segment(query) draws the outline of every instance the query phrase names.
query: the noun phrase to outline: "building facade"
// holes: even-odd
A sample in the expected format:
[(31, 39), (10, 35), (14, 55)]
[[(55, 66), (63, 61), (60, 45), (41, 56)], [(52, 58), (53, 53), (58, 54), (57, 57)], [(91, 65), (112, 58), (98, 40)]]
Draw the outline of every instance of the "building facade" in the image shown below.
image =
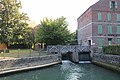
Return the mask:
[(95, 45), (101, 48), (104, 44), (105, 45), (120, 44), (120, 0), (99, 0), (98, 2), (88, 8), (77, 20), (78, 24), (77, 30), (78, 36), (77, 34), (78, 40), (78, 44), (83, 45)]

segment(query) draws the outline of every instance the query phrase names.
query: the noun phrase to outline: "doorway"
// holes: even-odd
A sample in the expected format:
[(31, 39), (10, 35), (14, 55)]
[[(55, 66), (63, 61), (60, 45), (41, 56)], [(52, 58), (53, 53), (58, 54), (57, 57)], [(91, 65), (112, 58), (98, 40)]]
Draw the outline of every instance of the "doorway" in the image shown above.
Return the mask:
[(88, 45), (91, 46), (91, 40), (88, 40)]
[(112, 38), (108, 38), (108, 45), (112, 45)]

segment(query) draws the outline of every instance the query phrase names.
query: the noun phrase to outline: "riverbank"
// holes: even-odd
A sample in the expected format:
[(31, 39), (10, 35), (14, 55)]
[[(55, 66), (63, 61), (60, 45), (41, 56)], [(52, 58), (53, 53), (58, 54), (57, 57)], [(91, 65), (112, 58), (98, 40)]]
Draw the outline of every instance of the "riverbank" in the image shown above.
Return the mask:
[(57, 64), (61, 63), (60, 59), (59, 59), (57, 54), (53, 54), (55, 55), (47, 55), (36, 57), (32, 57), (22, 58), (10, 59), (0, 60), (0, 75), (5, 75), (6, 74), (18, 72), (23, 71), (34, 69), (39, 68), (46, 67)]
[(67, 61), (62, 61), (62, 64), (57, 64), (57, 65), (44, 68), (37, 69), (30, 71), (24, 72), (20, 72), (12, 74), (12, 73), (9, 75), (7, 75), (0, 77), (0, 80), (120, 80), (120, 74), (115, 72), (111, 71), (108, 70), (97, 66), (92, 64), (75, 64), (71, 62), (66, 60)]
[(99, 54), (93, 54), (92, 61), (91, 60), (92, 63), (105, 68), (118, 72), (120, 72), (120, 56), (118, 55), (113, 55)]
[(113, 71), (120, 72), (120, 67), (118, 66), (113, 65), (106, 63), (98, 61), (94, 61), (93, 59), (92, 63), (99, 66), (109, 69)]

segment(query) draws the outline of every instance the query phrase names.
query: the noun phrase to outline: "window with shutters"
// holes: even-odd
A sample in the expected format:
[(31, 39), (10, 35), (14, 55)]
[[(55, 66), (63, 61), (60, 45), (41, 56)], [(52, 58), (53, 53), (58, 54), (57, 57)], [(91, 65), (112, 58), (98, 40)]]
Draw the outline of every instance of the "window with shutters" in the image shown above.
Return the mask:
[(98, 12), (98, 21), (101, 21), (102, 20), (102, 16), (101, 12)]
[(102, 34), (102, 25), (98, 25), (98, 34)]
[(120, 34), (120, 26), (117, 26), (116, 30), (117, 29), (116, 31), (118, 32), (115, 33)]
[(103, 39), (102, 38), (98, 38), (98, 47), (101, 48), (102, 48), (103, 44)]
[(120, 21), (120, 14), (117, 14), (117, 21)]
[(110, 25), (108, 25), (108, 34), (112, 34), (112, 26)]
[(112, 9), (116, 9), (117, 7), (117, 2), (113, 1), (110, 1), (110, 8)]
[(107, 15), (108, 21), (111, 21), (111, 13), (108, 13)]

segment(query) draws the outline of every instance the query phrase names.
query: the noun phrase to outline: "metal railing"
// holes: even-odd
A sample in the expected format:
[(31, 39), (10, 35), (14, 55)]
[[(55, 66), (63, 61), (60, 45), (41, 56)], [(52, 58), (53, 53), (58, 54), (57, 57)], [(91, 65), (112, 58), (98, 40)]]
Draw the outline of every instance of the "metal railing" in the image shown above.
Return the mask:
[(91, 46), (87, 46), (73, 45), (49, 45), (48, 47), (47, 45), (47, 50), (49, 53), (56, 52), (64, 53), (65, 52), (77, 52), (75, 51), (80, 52), (89, 52), (91, 50), (90, 47)]
[(29, 57), (33, 57), (45, 55), (48, 55), (47, 51), (45, 51), (41, 49), (37, 50), (29, 49), (13, 49), (15, 50), (10, 49), (10, 50), (6, 52), (6, 50), (2, 51), (0, 54), (0, 59), (14, 58), (20, 58)]

